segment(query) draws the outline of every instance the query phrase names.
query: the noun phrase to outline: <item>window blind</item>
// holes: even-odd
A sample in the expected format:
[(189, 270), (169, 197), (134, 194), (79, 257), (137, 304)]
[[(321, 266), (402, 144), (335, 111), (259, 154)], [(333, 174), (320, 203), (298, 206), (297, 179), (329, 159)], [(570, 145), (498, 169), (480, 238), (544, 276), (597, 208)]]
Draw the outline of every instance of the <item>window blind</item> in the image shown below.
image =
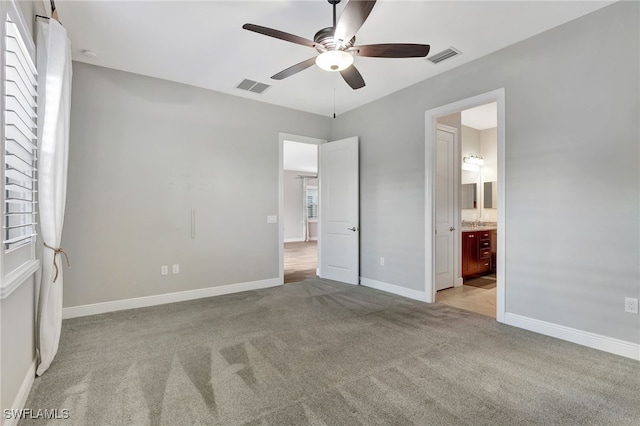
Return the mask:
[(316, 186), (309, 186), (306, 190), (306, 195), (307, 203), (306, 201), (307, 209), (307, 218), (314, 219), (318, 218), (318, 191)]
[(4, 189), (3, 245), (6, 251), (31, 243), (36, 234), (36, 219), (37, 135), (37, 73), (36, 68), (17, 26), (7, 14), (4, 39), (5, 43), (4, 90)]

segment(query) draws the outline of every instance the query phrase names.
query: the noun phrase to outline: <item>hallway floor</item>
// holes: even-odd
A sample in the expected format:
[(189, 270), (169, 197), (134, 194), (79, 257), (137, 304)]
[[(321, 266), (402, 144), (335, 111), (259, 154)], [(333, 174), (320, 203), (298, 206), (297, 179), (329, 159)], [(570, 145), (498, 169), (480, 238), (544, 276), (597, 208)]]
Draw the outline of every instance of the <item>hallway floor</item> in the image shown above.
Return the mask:
[(284, 244), (284, 284), (302, 281), (307, 278), (316, 276), (317, 260), (317, 241), (311, 241), (307, 242), (293, 242)]

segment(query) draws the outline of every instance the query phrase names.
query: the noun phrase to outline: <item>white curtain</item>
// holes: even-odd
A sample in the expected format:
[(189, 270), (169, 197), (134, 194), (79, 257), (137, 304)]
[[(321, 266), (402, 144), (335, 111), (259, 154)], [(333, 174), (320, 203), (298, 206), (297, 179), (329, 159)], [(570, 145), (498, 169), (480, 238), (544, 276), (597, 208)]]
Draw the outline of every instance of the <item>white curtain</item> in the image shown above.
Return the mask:
[(42, 256), (42, 271), (39, 285), (38, 314), (38, 344), (39, 362), (36, 373), (41, 376), (49, 367), (58, 349), (62, 320), (63, 270), (64, 254), (60, 248), (66, 199), (72, 69), (70, 45), (66, 31), (56, 20), (50, 18), (49, 22), (38, 22), (37, 46), (39, 142), (38, 174), (39, 216), (41, 238), (44, 245)]

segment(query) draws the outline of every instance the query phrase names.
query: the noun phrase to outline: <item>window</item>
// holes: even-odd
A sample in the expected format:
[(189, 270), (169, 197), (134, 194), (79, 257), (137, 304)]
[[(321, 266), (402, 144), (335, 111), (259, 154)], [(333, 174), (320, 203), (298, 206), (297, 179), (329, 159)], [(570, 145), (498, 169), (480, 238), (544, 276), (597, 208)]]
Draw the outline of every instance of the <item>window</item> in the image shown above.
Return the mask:
[(317, 186), (306, 186), (306, 195), (307, 217), (309, 219), (313, 219), (317, 220), (318, 216), (318, 190)]
[(27, 277), (21, 273), (27, 270), (32, 273), (37, 264), (35, 260), (36, 210), (36, 201), (37, 93), (37, 73), (35, 65), (35, 47), (22, 18), (17, 9), (15, 2), (2, 2), (2, 33), (2, 94), (1, 99), (4, 121), (1, 127), (4, 158), (2, 185), (3, 218), (2, 283), (1, 293), (4, 298), (13, 288), (8, 281), (17, 281)]

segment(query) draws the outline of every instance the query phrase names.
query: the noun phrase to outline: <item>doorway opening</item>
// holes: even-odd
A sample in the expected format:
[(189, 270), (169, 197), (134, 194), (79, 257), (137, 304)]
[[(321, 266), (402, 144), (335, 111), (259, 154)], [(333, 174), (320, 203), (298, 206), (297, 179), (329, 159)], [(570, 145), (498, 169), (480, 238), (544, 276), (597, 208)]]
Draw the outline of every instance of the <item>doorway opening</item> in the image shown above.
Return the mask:
[(292, 135), (281, 136), (282, 157), (281, 200), (281, 233), (281, 275), (284, 284), (300, 282), (317, 275), (318, 261), (318, 214), (319, 210), (318, 177), (318, 145), (325, 141)]
[(426, 239), (427, 256), (426, 265), (427, 296), (431, 296), (430, 302), (442, 303), (496, 318), (500, 322), (504, 321), (505, 304), (504, 259), (504, 89), (495, 91), (428, 111), (426, 115), (426, 170), (433, 170), (427, 174), (426, 191), (427, 208)]
[[(438, 145), (444, 137), (439, 134), (445, 130), (440, 124), (445, 122), (451, 124), (455, 133), (461, 136), (455, 141), (459, 146), (460, 154), (453, 159), (454, 164), (439, 164), (448, 161), (438, 154), (436, 161), (437, 170), (447, 166), (461, 172), (451, 181), (458, 189), (458, 207), (454, 215), (460, 232), (451, 232), (443, 238), (451, 237), (456, 238), (456, 256), (459, 260), (453, 270), (461, 269), (457, 280), (438, 280), (440, 274), (436, 274), (436, 302), (446, 304), (495, 318), (496, 314), (496, 283), (497, 191), (492, 188), (497, 188), (497, 102), (489, 103), (438, 118)], [(444, 176), (440, 172), (436, 176), (436, 232), (441, 216), (440, 212), (446, 207), (447, 197), (439, 196)], [(442, 251), (436, 241), (436, 255)], [(454, 209), (455, 203), (450, 203)]]

